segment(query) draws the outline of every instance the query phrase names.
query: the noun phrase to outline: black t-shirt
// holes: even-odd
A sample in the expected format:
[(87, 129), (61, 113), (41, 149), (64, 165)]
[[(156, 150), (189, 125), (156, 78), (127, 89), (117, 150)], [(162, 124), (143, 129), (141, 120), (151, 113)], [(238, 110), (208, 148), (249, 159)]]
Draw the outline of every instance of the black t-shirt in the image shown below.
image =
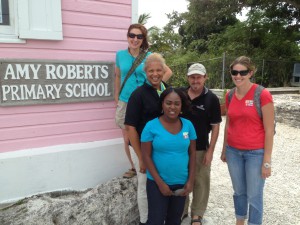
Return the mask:
[(125, 125), (129, 125), (135, 127), (139, 135), (140, 136), (147, 122), (161, 115), (161, 113), (159, 110), (159, 96), (156, 89), (146, 83), (135, 90), (131, 95), (128, 102), (126, 112), (125, 121)]
[[(211, 130), (211, 125), (221, 123), (222, 119), (221, 116), (219, 99), (214, 93), (205, 87), (204, 87), (203, 91), (200, 96), (197, 97), (192, 100), (189, 98), (192, 104), (191, 111), (185, 112), (182, 116), (190, 120), (193, 124), (195, 128), (197, 136), (196, 145), (196, 150), (206, 150), (209, 146), (209, 134)], [(181, 89), (188, 95), (188, 91), (189, 87)]]

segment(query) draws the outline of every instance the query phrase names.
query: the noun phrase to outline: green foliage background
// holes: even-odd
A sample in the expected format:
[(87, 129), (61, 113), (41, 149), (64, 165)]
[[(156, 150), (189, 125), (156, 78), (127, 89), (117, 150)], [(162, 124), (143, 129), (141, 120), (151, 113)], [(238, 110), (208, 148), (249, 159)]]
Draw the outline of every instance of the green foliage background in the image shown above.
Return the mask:
[[(173, 73), (170, 83), (175, 86), (181, 86), (186, 85), (186, 74), (188, 65), (194, 62), (201, 62), (207, 68), (209, 79), (206, 85), (212, 88), (221, 88), (225, 84), (225, 88), (230, 88), (232, 84), (228, 71), (230, 63), (237, 57), (244, 55), (248, 56), (256, 63), (257, 71), (254, 78), (256, 82), (268, 87), (289, 86), (292, 76), (294, 63), (300, 62), (300, 4), (299, 0), (280, 1), (271, 0), (188, 0), (188, 11), (184, 13), (174, 12), (168, 15), (169, 22), (162, 30), (155, 27), (149, 28), (151, 47), (151, 52), (160, 52), (165, 58)], [(247, 19), (243, 21), (238, 20), (236, 16), (241, 13), (243, 9), (247, 11)], [(147, 26), (146, 20), (140, 22)], [(224, 74), (224, 84), (222, 84), (222, 78)]]

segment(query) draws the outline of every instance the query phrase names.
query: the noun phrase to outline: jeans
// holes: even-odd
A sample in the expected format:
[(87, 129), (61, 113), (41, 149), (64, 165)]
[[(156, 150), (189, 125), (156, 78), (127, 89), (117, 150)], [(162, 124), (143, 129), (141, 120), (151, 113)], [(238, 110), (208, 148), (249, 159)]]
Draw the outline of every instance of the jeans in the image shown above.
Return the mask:
[[(226, 146), (226, 158), (229, 171), (234, 191), (233, 197), (236, 217), (236, 219), (242, 220), (247, 218), (247, 214), (249, 214), (248, 225), (258, 225), (262, 224), (263, 210), (263, 191), (265, 180), (261, 176), (261, 169), (263, 161), (264, 151), (263, 149), (251, 150), (239, 150), (229, 146)], [(249, 213), (247, 212), (249, 207)]]
[[(186, 196), (164, 196), (160, 191), (155, 181), (147, 179), (147, 185), (148, 207), (149, 211), (148, 212), (148, 218), (147, 225), (181, 225), (181, 217), (183, 212)], [(184, 185), (179, 184), (177, 185), (169, 185), (170, 189), (173, 191), (184, 187)]]
[(140, 171), (139, 162), (138, 158), (135, 152), (131, 146), (129, 147), (134, 166), (136, 170), (138, 183), (137, 190), (137, 200), (140, 218), (140, 222), (142, 223), (146, 223), (148, 218), (148, 205), (146, 189), (146, 183), (147, 177), (145, 173), (141, 173)]

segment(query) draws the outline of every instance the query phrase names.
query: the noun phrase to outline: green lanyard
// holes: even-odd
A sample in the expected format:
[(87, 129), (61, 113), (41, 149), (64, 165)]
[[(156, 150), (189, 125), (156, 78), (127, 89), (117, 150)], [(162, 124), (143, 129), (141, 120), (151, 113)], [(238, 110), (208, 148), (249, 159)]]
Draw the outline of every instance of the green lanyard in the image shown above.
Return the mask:
[(161, 82), (161, 90), (158, 90), (157, 88), (157, 92), (159, 96), (160, 96), (162, 92), (166, 89), (164, 84)]

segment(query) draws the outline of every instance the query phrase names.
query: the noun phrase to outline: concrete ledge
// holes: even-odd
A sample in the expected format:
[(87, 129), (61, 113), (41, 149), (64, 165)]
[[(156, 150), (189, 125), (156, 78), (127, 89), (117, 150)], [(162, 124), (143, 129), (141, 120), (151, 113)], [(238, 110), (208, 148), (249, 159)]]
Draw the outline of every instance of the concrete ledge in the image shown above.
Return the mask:
[(84, 190), (105, 182), (121, 175), (124, 171), (128, 169), (128, 160), (125, 154), (123, 144), (123, 140), (121, 138), (112, 140), (77, 144), (65, 145), (31, 149), (19, 151), (2, 153), (0, 155), (0, 203), (8, 203), (13, 202), (25, 197), (40, 193), (67, 190)]

